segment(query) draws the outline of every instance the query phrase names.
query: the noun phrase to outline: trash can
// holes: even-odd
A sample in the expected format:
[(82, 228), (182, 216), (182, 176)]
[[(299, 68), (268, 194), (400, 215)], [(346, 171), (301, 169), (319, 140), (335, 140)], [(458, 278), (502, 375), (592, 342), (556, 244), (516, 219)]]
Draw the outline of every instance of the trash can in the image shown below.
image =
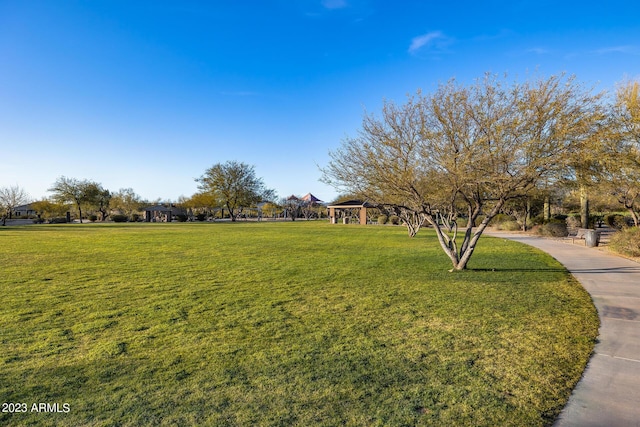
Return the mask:
[(343, 220), (343, 224), (349, 224), (349, 219), (348, 217), (344, 217)]
[(599, 234), (597, 230), (594, 230), (590, 229), (585, 232), (585, 245), (588, 247), (594, 247), (598, 246), (599, 242)]

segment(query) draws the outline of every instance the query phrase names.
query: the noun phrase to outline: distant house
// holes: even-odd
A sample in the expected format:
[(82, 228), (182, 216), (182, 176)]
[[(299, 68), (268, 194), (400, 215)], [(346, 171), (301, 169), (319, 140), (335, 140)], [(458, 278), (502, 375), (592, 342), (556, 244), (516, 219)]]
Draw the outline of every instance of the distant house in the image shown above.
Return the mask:
[(32, 208), (31, 204), (26, 204), (24, 205), (18, 206), (13, 209), (11, 217), (16, 218), (27, 218), (31, 216), (35, 216), (36, 215), (36, 211)]

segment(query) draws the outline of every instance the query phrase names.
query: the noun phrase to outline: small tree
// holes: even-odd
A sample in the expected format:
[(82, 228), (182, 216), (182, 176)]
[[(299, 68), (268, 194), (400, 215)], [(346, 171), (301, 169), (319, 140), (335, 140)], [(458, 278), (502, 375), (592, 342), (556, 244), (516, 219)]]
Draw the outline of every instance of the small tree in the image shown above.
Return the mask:
[(11, 219), (14, 209), (18, 206), (28, 203), (29, 199), (28, 193), (20, 187), (16, 185), (17, 186), (4, 187), (0, 188), (0, 207), (2, 219), (2, 226), (5, 226), (7, 218)]
[(47, 199), (42, 200), (31, 203), (31, 206), (34, 211), (40, 220), (49, 219), (56, 217), (62, 217), (69, 210), (69, 206), (65, 204), (61, 204), (51, 200)]
[[(431, 95), (418, 94), (401, 107), (389, 102), (384, 105), (381, 119), (366, 114), (358, 137), (344, 140), (341, 148), (330, 154), (332, 162), (323, 170), (324, 182), (358, 195), (378, 205), (402, 209), (423, 217), (435, 230), (441, 246), (452, 262), (453, 270), (465, 269), (483, 232), (493, 217), (498, 214), (508, 200), (525, 196), (532, 189), (558, 175), (566, 169), (569, 156), (585, 138), (591, 138), (596, 124), (602, 117), (599, 98), (581, 89), (572, 78), (555, 77), (529, 82), (508, 84), (488, 75), (471, 87), (460, 86), (454, 81), (441, 86)], [(455, 218), (466, 211), (469, 225), (459, 243)], [(452, 218), (451, 234), (443, 223), (442, 218)], [(481, 213), (485, 215), (478, 227), (472, 228)]]
[(133, 215), (139, 212), (145, 203), (139, 195), (131, 188), (122, 188), (112, 194), (109, 204), (110, 208), (131, 219), (132, 219)]
[(104, 222), (109, 214), (110, 202), (112, 198), (112, 193), (108, 190), (103, 188), (100, 184), (93, 182), (89, 182), (87, 185), (85, 190), (86, 194), (86, 200), (85, 202), (88, 207), (97, 210), (100, 214), (100, 220)]
[(269, 201), (274, 199), (276, 191), (266, 188), (261, 178), (256, 177), (254, 167), (237, 161), (229, 161), (225, 163), (219, 163), (206, 170), (203, 176), (195, 180), (200, 184), (199, 189), (217, 201), (228, 210), (232, 221), (235, 221), (237, 213), (244, 207), (251, 207), (262, 201)]
[(86, 180), (81, 180), (60, 176), (49, 190), (53, 193), (53, 199), (60, 203), (70, 203), (75, 205), (78, 210), (80, 222), (82, 224), (82, 207), (87, 204), (94, 204), (99, 193), (102, 189), (101, 185), (94, 182)]
[(292, 220), (290, 221), (295, 221), (300, 215), (302, 211), (304, 205), (304, 201), (294, 195), (292, 195), (287, 198), (280, 201), (280, 205), (283, 206), (284, 211), (285, 211), (287, 216)]

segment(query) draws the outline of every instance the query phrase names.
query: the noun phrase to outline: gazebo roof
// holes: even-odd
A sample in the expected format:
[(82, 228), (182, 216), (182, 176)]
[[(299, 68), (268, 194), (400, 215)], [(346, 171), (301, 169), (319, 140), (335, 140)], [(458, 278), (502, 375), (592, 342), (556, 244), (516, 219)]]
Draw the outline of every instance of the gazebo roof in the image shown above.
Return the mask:
[(342, 202), (333, 204), (328, 207), (332, 208), (330, 207), (339, 208), (362, 208), (360, 207), (371, 208), (375, 206), (365, 201), (357, 200), (349, 200)]
[(312, 194), (311, 193), (307, 193), (306, 195), (301, 198), (301, 200), (308, 202), (316, 203), (319, 202), (323, 202)]
[(156, 206), (151, 206), (143, 208), (142, 210), (145, 211), (149, 211), (154, 212), (152, 211), (160, 212), (164, 212), (173, 211), (171, 212), (183, 211), (184, 209), (174, 206), (154, 205)]

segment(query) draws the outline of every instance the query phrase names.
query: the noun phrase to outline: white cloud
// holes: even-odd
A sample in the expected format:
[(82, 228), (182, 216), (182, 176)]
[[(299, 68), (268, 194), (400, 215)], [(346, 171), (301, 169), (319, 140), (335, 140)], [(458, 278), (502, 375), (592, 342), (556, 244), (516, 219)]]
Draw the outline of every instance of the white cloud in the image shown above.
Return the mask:
[(433, 31), (413, 38), (409, 47), (408, 52), (412, 54), (416, 53), (420, 50), (426, 46), (431, 47), (435, 46), (441, 48), (446, 38), (442, 32), (438, 31)]
[(335, 9), (339, 9), (347, 7), (348, 5), (346, 0), (322, 0), (322, 5), (327, 9), (331, 9), (331, 10)]
[(549, 50), (543, 48), (539, 48), (532, 48), (527, 50), (527, 53), (533, 53), (539, 55), (543, 55), (551, 53), (549, 51)]
[(624, 45), (622, 46), (615, 46), (603, 48), (594, 51), (595, 54), (600, 55), (615, 53), (630, 54), (638, 54), (639, 50), (636, 46)]

